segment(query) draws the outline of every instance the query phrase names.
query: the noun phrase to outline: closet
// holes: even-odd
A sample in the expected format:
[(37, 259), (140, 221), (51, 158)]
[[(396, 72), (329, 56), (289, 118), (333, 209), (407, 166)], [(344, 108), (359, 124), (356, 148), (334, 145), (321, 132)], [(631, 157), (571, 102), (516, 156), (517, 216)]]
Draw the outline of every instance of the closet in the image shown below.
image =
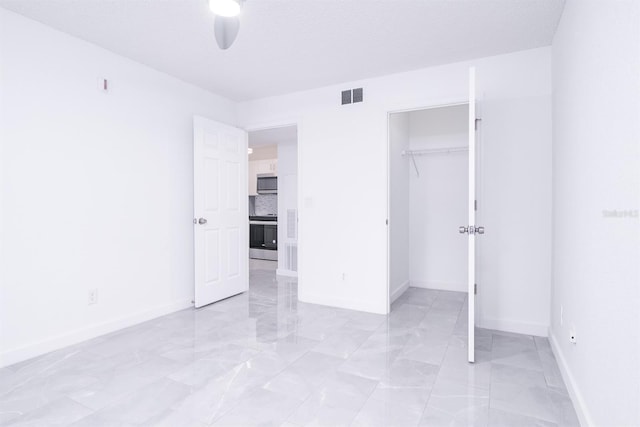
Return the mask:
[(391, 303), (410, 287), (415, 287), (464, 292), (468, 292), (468, 239), (459, 233), (459, 227), (468, 224), (469, 200), (469, 104), (460, 104), (413, 111), (393, 113), (389, 115), (389, 297)]

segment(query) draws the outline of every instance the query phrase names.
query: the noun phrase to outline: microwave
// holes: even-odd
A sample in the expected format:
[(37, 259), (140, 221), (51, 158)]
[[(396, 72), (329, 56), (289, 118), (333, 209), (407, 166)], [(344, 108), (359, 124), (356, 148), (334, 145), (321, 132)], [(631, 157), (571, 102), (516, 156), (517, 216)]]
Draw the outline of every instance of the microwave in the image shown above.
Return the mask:
[(257, 194), (277, 194), (277, 176), (270, 175), (268, 176), (257, 176)]

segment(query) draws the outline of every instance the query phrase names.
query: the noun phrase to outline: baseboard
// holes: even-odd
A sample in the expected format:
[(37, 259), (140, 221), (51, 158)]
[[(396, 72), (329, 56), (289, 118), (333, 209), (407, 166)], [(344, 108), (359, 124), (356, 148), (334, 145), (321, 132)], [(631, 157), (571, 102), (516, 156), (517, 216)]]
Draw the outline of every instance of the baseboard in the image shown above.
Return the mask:
[(450, 291), (465, 292), (467, 291), (467, 284), (463, 283), (438, 281), (420, 281), (410, 280), (410, 286), (412, 287), (429, 289)]
[(284, 269), (277, 269), (276, 271), (276, 275), (290, 277), (298, 277), (298, 273), (295, 271)]
[(555, 357), (563, 379), (570, 396), (581, 426), (594, 426), (595, 424), (588, 410), (581, 392), (578, 387), (574, 377), (561, 350), (556, 338), (551, 328), (549, 328), (548, 333), (552, 351)]
[(408, 280), (404, 282), (396, 289), (396, 290), (391, 293), (390, 298), (390, 303), (392, 303), (399, 297), (408, 289), (410, 285), (410, 281)]
[(190, 300), (188, 301), (182, 301), (154, 308), (116, 319), (95, 324), (69, 333), (63, 334), (25, 346), (1, 352), (0, 355), (0, 368), (24, 361), (41, 355), (109, 333), (135, 325), (161, 316), (194, 306)]
[(386, 300), (384, 305), (363, 299), (355, 300), (337, 298), (333, 296), (302, 293), (299, 294), (299, 300), (303, 302), (333, 307), (379, 314), (388, 314), (388, 307), (386, 307)]
[(521, 334), (546, 337), (548, 332), (548, 324), (541, 324), (524, 322), (504, 319), (500, 319), (484, 317), (481, 317), (477, 326), (481, 328), (490, 329)]

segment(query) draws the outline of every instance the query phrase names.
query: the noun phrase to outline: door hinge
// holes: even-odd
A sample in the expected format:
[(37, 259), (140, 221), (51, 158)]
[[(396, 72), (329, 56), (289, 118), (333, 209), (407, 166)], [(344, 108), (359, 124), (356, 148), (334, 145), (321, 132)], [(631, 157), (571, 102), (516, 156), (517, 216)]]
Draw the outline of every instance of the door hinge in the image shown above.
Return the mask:
[(474, 200), (474, 210), (477, 211), (478, 209), (478, 205), (477, 200)]
[(477, 130), (478, 130), (478, 123), (483, 119), (479, 118), (476, 118), (474, 122), (474, 129)]
[(386, 224), (387, 226), (389, 224), (389, 220), (387, 218), (385, 222)]
[(478, 294), (477, 293), (477, 284), (474, 284), (474, 295)]

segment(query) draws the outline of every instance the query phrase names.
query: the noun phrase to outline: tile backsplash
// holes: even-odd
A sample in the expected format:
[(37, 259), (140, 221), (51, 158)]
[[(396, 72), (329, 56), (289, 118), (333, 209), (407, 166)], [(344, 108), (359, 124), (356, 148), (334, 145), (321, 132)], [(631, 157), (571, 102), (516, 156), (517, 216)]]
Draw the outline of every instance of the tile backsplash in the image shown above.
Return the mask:
[(255, 196), (255, 215), (261, 216), (270, 215), (278, 215), (277, 194), (267, 194), (265, 195), (259, 195)]

